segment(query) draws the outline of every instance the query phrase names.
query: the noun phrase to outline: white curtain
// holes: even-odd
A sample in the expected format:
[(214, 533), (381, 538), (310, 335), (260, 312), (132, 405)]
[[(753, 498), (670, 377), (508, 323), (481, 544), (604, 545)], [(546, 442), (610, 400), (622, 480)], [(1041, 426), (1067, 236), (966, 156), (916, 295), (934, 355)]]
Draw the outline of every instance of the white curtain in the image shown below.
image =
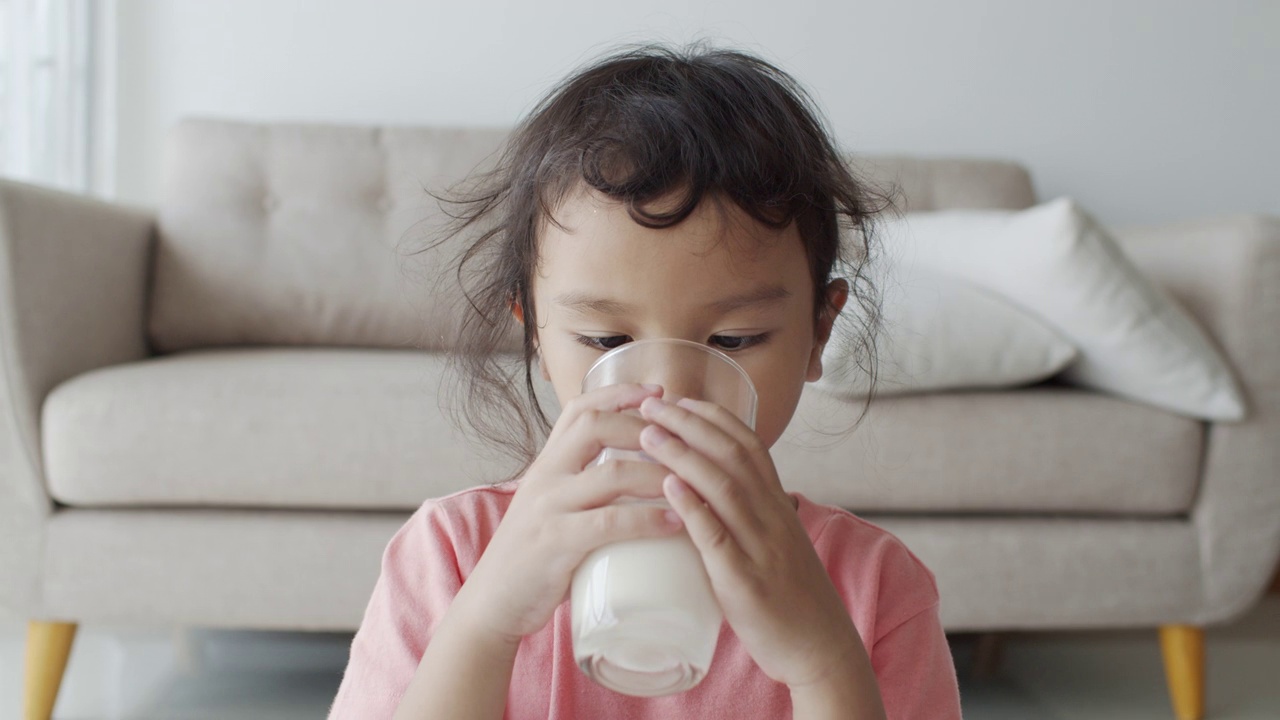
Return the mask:
[(106, 33), (115, 4), (90, 0), (0, 0), (0, 175), (77, 192), (108, 195), (112, 192), (111, 169), (103, 166), (111, 160), (107, 122), (111, 114), (103, 102), (109, 99), (103, 88)]

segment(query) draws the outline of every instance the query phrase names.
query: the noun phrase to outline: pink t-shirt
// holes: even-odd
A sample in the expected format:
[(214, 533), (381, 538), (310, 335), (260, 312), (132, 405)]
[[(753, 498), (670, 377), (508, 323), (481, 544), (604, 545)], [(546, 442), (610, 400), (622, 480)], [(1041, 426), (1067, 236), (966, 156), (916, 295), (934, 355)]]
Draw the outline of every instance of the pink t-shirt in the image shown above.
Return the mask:
[[(392, 717), (417, 668), (434, 629), (495, 532), (515, 493), (515, 483), (471, 489), (425, 502), (389, 542), (382, 559), (381, 571), (362, 623), (352, 642), (349, 662), (329, 716), (330, 720), (372, 720)], [(845, 603), (871, 658), (889, 720), (953, 720), (961, 717), (956, 673), (939, 617), (939, 597), (932, 572), (892, 534), (844, 510), (814, 503), (794, 492), (800, 519)], [(763, 675), (726, 622), (723, 626), (711, 668), (701, 684), (684, 693), (655, 699), (621, 695), (594, 684), (578, 668), (572, 656), (569, 601), (564, 602), (543, 630), (525, 637), (517, 652), (505, 713), (506, 719), (562, 720), (608, 718), (698, 719), (791, 718), (789, 689)]]

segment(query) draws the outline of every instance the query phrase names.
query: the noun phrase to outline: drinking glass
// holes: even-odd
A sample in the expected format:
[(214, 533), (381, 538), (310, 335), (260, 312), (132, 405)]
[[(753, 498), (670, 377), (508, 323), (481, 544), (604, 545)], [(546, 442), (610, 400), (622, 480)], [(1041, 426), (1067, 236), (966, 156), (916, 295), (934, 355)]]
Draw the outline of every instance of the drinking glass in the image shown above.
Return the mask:
[[(574, 573), (571, 586), (573, 647), (576, 664), (595, 682), (614, 691), (637, 696), (659, 696), (685, 691), (697, 685), (709, 670), (723, 618), (699, 554), (685, 530), (673, 536), (611, 543), (590, 553)], [(656, 338), (629, 343), (609, 351), (595, 362), (583, 379), (582, 392), (617, 383), (653, 383), (663, 386), (663, 400), (671, 404), (684, 397), (710, 401), (725, 407), (754, 429), (757, 395), (749, 376), (729, 355), (705, 345), (675, 338)], [(591, 465), (615, 459), (657, 462), (644, 452), (605, 447)], [(617, 502), (668, 504), (662, 499), (622, 498)], [(624, 411), (639, 416), (637, 409)]]

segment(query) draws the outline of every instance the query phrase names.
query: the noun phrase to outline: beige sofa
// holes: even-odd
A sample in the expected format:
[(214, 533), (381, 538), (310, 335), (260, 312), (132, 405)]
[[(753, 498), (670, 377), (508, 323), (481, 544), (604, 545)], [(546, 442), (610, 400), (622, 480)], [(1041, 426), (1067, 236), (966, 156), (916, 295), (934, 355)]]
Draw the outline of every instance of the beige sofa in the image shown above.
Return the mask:
[[(193, 119), (170, 135), (164, 200), (157, 212), (130, 209), (13, 182), (0, 181), (0, 410), (0, 607), (30, 621), (27, 716), (47, 718), (78, 623), (112, 622), (306, 630), (353, 630), (360, 622), (385, 543), (422, 499), (495, 478), (511, 464), (468, 444), (438, 405), (451, 295), (434, 285), (437, 260), (407, 254), (430, 227), (434, 204), (421, 190), (461, 177), (501, 142), (503, 130), (257, 125)], [(1201, 320), (1233, 365), (1247, 395), (1249, 418), (1238, 424), (1207, 424), (1134, 403), (1061, 386), (881, 399), (855, 434), (823, 436), (843, 404), (808, 387), (796, 420), (772, 451), (786, 483), (816, 500), (848, 507), (895, 532), (933, 569), (941, 586), (943, 621), (951, 631), (1036, 628), (1160, 627), (1179, 713), (1194, 717), (1200, 704), (1199, 627), (1232, 619), (1258, 600), (1280, 549), (1280, 219), (1238, 216), (1116, 231), (1135, 260)], [(1036, 201), (1027, 171), (1007, 162), (886, 157), (860, 159), (878, 177), (898, 180), (912, 209), (1025, 207)]]

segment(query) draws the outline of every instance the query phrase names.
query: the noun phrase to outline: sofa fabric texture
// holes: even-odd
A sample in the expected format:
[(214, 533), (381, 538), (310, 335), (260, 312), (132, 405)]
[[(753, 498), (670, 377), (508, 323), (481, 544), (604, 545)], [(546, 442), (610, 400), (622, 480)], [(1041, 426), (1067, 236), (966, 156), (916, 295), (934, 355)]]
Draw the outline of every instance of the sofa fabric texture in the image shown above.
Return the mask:
[[(462, 245), (454, 241), (427, 255), (415, 254), (448, 220), (429, 191), (441, 195), (472, 172), (493, 168), (506, 129), (360, 128), (314, 125), (258, 125), (192, 120), (178, 126), (169, 139), (148, 331), (153, 345), (160, 352), (244, 344), (325, 345), (442, 350), (449, 346), (459, 316), (455, 280), (442, 271)], [(1017, 209), (1033, 201), (1029, 175), (1015, 164), (992, 161), (867, 157), (853, 161), (871, 180), (899, 185), (912, 210), (952, 206)], [(513, 323), (505, 350), (520, 350), (520, 329)]]
[[(320, 348), (235, 348), (186, 352), (86, 373), (60, 386), (48, 397), (44, 412), (45, 459), (51, 493), (59, 501), (76, 507), (182, 505), (280, 508), (415, 509), (423, 500), (499, 479), (516, 467), (470, 444), (439, 406), (439, 388), (449, 380), (442, 355), (409, 351)], [(867, 511), (1041, 512), (1164, 515), (1187, 512), (1195, 495), (1204, 425), (1177, 415), (1071, 388), (1047, 388), (1020, 392), (972, 392), (879, 399), (858, 428), (849, 433), (861, 404), (805, 391), (793, 423), (771, 451), (787, 486), (828, 502)], [(550, 385), (538, 380), (551, 418), (559, 413)]]
[[(355, 630), (378, 573), (380, 552), (422, 498), (488, 480), (505, 462), (460, 439), (437, 400), (456, 299), (426, 258), (408, 254), (435, 220), (420, 183), (442, 186), (486, 160), (503, 130), (266, 125), (196, 119), (180, 126), (171, 137), (166, 197), (160, 210), (128, 208), (0, 179), (0, 578), (0, 610), (26, 619), (314, 630)], [(1242, 423), (1202, 422), (1084, 390), (1045, 384), (1025, 389), (926, 394), (877, 400), (856, 432), (842, 433), (862, 407), (807, 387), (794, 422), (772, 451), (784, 482), (818, 502), (844, 506), (895, 533), (936, 573), (947, 630), (1212, 624), (1234, 618), (1254, 603), (1270, 580), (1280, 546), (1280, 219), (1239, 215), (1114, 230), (1126, 252), (1147, 276), (1190, 312), (1232, 366), (1249, 407)], [(1036, 201), (1026, 169), (1007, 161), (862, 156), (852, 161), (867, 173), (901, 184), (907, 210), (1028, 207)]]

